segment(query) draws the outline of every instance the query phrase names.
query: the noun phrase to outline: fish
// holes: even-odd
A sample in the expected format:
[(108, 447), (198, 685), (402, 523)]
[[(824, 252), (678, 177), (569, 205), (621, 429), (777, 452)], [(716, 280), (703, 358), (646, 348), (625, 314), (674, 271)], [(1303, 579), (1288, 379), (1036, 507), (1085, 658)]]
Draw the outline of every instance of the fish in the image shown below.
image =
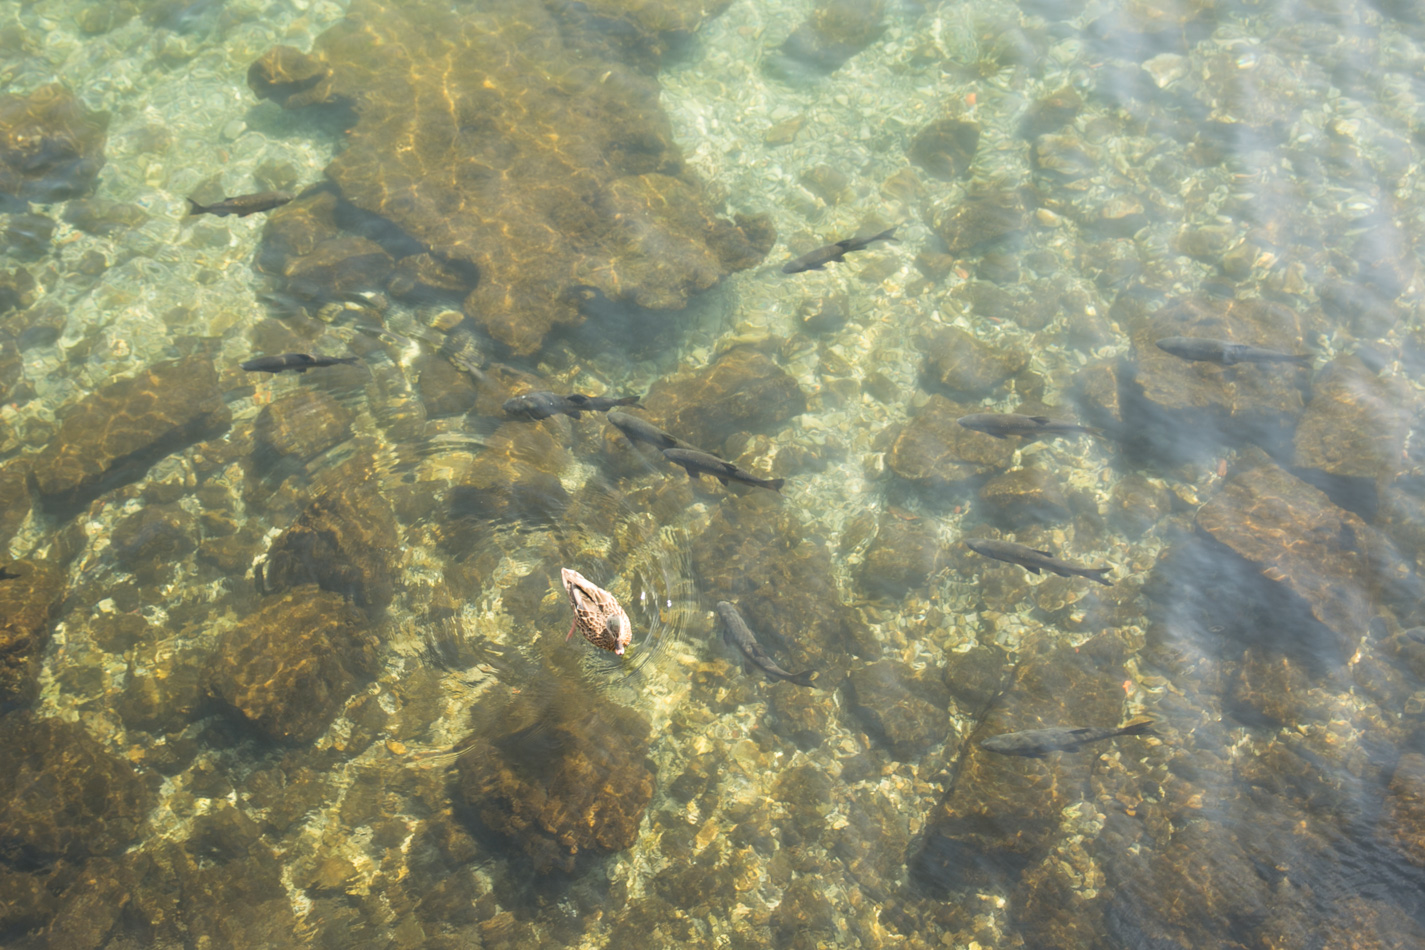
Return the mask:
[(566, 643), (577, 629), (594, 646), (621, 656), (632, 640), (632, 626), (629, 617), (613, 595), (594, 584), (578, 572), (567, 568), (561, 568), (561, 581), (569, 597), (574, 616)]
[(822, 270), (826, 264), (843, 261), (845, 254), (860, 250), (877, 241), (900, 241), (894, 236), (895, 226), (873, 236), (865, 238), (850, 238), (820, 247), (785, 264), (782, 269), (783, 273), (793, 274), (811, 270)]
[(1039, 574), (1042, 570), (1061, 576), (1083, 576), (1109, 587), (1112, 583), (1105, 576), (1113, 567), (1092, 568), (1080, 567), (1053, 556), (1050, 552), (1036, 550), (1019, 543), (1002, 540), (966, 538), (965, 542), (972, 550), (984, 556), (1020, 565), (1033, 574)]
[(1152, 721), (1140, 720), (1117, 727), (1053, 727), (1002, 734), (985, 739), (980, 744), (982, 748), (998, 754), (1040, 758), (1051, 751), (1075, 751), (1083, 745), (1123, 735), (1152, 735)]
[(606, 420), (620, 431), (632, 442), (644, 442), (661, 449), (677, 447), (680, 443), (678, 439), (644, 419), (626, 413), (611, 411), (606, 415)]
[(1311, 354), (1297, 355), (1257, 346), (1212, 339), (1191, 337), (1169, 337), (1155, 342), (1158, 348), (1184, 360), (1208, 362), (1229, 366), (1245, 362), (1263, 363), (1268, 362), (1290, 362), (1309, 365), (1314, 358)]
[(719, 601), (715, 607), (715, 612), (723, 624), (723, 639), (725, 643), (737, 649), (750, 661), (774, 679), (785, 680), (804, 687), (810, 687), (818, 675), (818, 671), (810, 670), (795, 674), (787, 672), (766, 654), (734, 605), (726, 601)]
[(578, 394), (563, 396), (548, 391), (533, 391), (516, 396), (506, 401), (502, 407), (507, 414), (535, 420), (541, 420), (560, 413), (566, 414), (577, 420), (583, 412), (604, 411), (619, 406), (638, 406), (640, 397), (634, 396), (623, 397), (589, 396)]
[(1012, 413), (991, 413), (968, 414), (956, 420), (963, 427), (1002, 439), (1011, 436), (1037, 437), (1043, 435), (1056, 435), (1083, 432), (1097, 435), (1102, 433), (1096, 428), (1074, 423), (1053, 421), (1043, 416), (1029, 416)]
[(664, 456), (674, 463), (683, 467), (690, 478), (696, 478), (704, 474), (711, 475), (726, 487), (730, 480), (779, 492), (786, 481), (782, 478), (762, 479), (740, 468), (732, 463), (700, 450), (683, 448), (667, 448), (662, 450)]
[(189, 216), (208, 214), (220, 217), (232, 215), (243, 217), (256, 213), (268, 211), (286, 204), (293, 200), (293, 194), (272, 191), (229, 197), (210, 205), (202, 205), (191, 197), (187, 198), (190, 207)]
[(0, 580), (5, 580), (16, 579), (22, 577), (22, 574), (14, 573), (5, 568), (0, 567)]
[(257, 357), (239, 364), (243, 370), (254, 372), (266, 372), (275, 374), (289, 370), (304, 374), (308, 369), (327, 367), (335, 365), (355, 365), (359, 363), (359, 359), (324, 356), (316, 356), (300, 353), (288, 353), (275, 356)]

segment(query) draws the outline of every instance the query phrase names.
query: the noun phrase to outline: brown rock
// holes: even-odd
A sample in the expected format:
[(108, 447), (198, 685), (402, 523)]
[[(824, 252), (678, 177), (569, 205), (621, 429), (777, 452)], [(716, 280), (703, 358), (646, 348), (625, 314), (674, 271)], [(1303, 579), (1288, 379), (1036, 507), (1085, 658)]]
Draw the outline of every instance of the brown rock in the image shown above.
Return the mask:
[[(832, 72), (877, 39), (884, 29), (882, 0), (819, 0), (810, 17), (796, 28), (779, 49), (781, 58), (824, 72)], [(786, 64), (780, 64), (783, 71), (790, 71)]]
[(887, 466), (898, 476), (927, 489), (940, 490), (959, 487), (967, 482), (1008, 466), (1015, 450), (1008, 441), (961, 427), (956, 420), (973, 409), (953, 403), (939, 395), (933, 395), (916, 415), (896, 436), (887, 457)]
[(14, 561), (4, 565), (5, 571), (20, 576), (0, 581), (0, 711), (28, 705), (36, 698), (38, 687), (37, 680), (51, 633), (51, 624), (57, 613), (64, 590), (64, 574), (58, 567), (41, 561)]
[(948, 253), (955, 256), (964, 256), (969, 252), (980, 251), (1002, 242), (1008, 242), (1027, 228), (1027, 219), (1022, 202), (1016, 195), (993, 196), (970, 198), (931, 218), (930, 227), (947, 245)]
[(0, 840), (0, 856), (14, 866), (44, 866), (61, 859), (79, 863), (89, 856), (119, 854), (138, 838), (153, 799), (148, 786), (126, 761), (112, 756), (80, 724), (16, 713), (0, 719), (0, 746), (6, 750), (6, 767), (0, 770)]
[(308, 586), (266, 599), (261, 609), (228, 634), (211, 661), (207, 675), (209, 689), (230, 714), (251, 725), (273, 741), (297, 745), (311, 742), (324, 732), (360, 684), (374, 676), (378, 666), (376, 640), (369, 631), (367, 617), (338, 594)]
[(291, 456), (304, 461), (315, 457), (350, 437), (352, 414), (332, 396), (322, 391), (304, 388), (288, 391), (262, 408), (254, 425), (254, 433), (259, 450), (272, 457)]
[(688, 376), (655, 383), (643, 403), (663, 428), (678, 438), (706, 449), (719, 450), (727, 438), (738, 433), (775, 431), (792, 418), (806, 410), (806, 397), (794, 379), (763, 353), (749, 347), (736, 347), (724, 353), (711, 365)]
[(986, 395), (1005, 380), (1019, 372), (1028, 364), (1027, 356), (1018, 352), (1000, 349), (983, 343), (967, 332), (956, 327), (944, 327), (931, 334), (924, 344), (926, 355), (925, 374), (931, 379), (952, 393), (975, 397)]
[(852, 671), (846, 682), (846, 695), (849, 707), (873, 739), (885, 746), (893, 757), (903, 760), (913, 760), (933, 747), (944, 742), (949, 731), (948, 694), (939, 681), (896, 660), (885, 658)]
[(649, 41), (601, 38), (577, 24), (614, 16), (601, 7), (502, 0), (458, 12), (435, 0), (396, 4), (357, 0), (346, 19), (321, 34), (310, 57), (282, 49), (263, 58), (249, 75), (253, 89), (293, 107), (316, 101), (360, 102), (344, 149), (325, 171), (347, 202), (386, 219), (452, 266), (473, 268), (480, 278), (465, 300), (466, 313), (517, 353), (532, 353), (554, 325), (581, 323), (579, 294), (590, 287), (611, 300), (660, 309), (677, 308), (730, 272), (761, 260), (775, 238), (765, 220), (717, 218), (701, 182), (684, 169), (653, 80), (608, 57), (609, 50), (634, 50), (638, 58), (719, 6), (676, 6), (681, 14), (667, 20), (665, 8), (618, 8), (619, 31), (649, 36)]
[(8, 95), (0, 99), (0, 193), (30, 201), (49, 203), (85, 195), (93, 190), (99, 171), (103, 167), (108, 115), (90, 111), (67, 90), (57, 83), (38, 88), (28, 96)]
[(391, 600), (394, 585), (392, 561), (397, 552), (398, 536), (395, 518), (385, 500), (369, 484), (351, 483), (332, 488), (311, 502), (293, 525), (285, 530), (273, 543), (265, 561), (257, 570), (258, 587), (264, 594), (276, 594), (304, 585), (314, 584), (375, 613), (384, 609)]
[(979, 124), (962, 120), (946, 118), (935, 121), (918, 132), (908, 149), (911, 162), (921, 167), (933, 177), (946, 181), (953, 181), (962, 178), (968, 174), (980, 140)]
[(125, 517), (114, 527), (112, 545), (117, 564), (137, 576), (141, 583), (151, 583), (171, 571), (175, 564), (195, 549), (198, 532), (195, 517), (176, 504), (146, 505), (134, 514)]
[(217, 375), (212, 363), (201, 356), (155, 364), (131, 378), (108, 384), (64, 411), (58, 434), (34, 462), (34, 480), (44, 503), (63, 512), (72, 511), (112, 487), (138, 479), (157, 459), (226, 430), (232, 419), (217, 386)]
[(573, 871), (581, 856), (608, 854), (628, 848), (635, 842), (642, 817), (652, 797), (656, 768), (647, 757), (649, 725), (637, 712), (589, 692), (578, 680), (550, 689), (525, 690), (511, 700), (483, 699), (473, 712), (474, 732), (461, 743), (456, 765), (456, 801), (473, 819), (496, 834), (513, 840), (538, 872)]
[(882, 515), (875, 539), (867, 550), (860, 575), (860, 586), (872, 594), (899, 598), (912, 588), (921, 585), (942, 564), (942, 544), (932, 520), (923, 518), (909, 521), (897, 516), (894, 512), (886, 511)]
[(993, 477), (979, 489), (979, 499), (986, 519), (1002, 527), (1010, 529), (1033, 525), (1068, 521), (1072, 516), (1065, 496), (1056, 477), (1038, 467), (1013, 469)]

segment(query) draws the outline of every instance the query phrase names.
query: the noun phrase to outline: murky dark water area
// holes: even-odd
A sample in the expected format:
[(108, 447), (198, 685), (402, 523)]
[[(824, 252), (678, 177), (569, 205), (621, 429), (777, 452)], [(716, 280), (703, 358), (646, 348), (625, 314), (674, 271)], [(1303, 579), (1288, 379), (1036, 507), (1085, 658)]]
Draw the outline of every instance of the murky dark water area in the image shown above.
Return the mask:
[(1087, 948), (1425, 948), (1425, 333), (1420, 166), (1425, 154), (1425, 8), (1413, 0), (109, 0), (0, 0), (0, 934), (5, 948)]

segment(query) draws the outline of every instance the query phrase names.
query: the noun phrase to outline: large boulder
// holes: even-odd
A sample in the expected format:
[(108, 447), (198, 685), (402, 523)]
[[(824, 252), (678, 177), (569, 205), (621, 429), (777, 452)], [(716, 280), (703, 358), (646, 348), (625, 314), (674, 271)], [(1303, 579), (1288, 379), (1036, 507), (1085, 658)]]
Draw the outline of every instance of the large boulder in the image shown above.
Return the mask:
[(708, 450), (717, 451), (727, 438), (737, 433), (773, 431), (806, 410), (806, 397), (795, 380), (769, 357), (750, 347), (736, 347), (722, 354), (711, 365), (655, 384), (644, 402), (656, 421), (675, 437)]
[(517, 845), (538, 872), (573, 871), (583, 856), (613, 853), (632, 846), (653, 793), (656, 768), (647, 757), (649, 725), (639, 713), (596, 694), (581, 684), (564, 683), (555, 688), (525, 689), (511, 699), (485, 698), (473, 712), (475, 730), (461, 745), (455, 768), (455, 801), (478, 826)]
[(33, 477), (43, 503), (62, 513), (72, 512), (112, 487), (139, 479), (154, 462), (193, 443), (223, 433), (232, 419), (222, 397), (212, 361), (196, 357), (155, 364), (130, 378), (111, 383), (64, 411), (58, 433), (34, 462)]
[(376, 674), (378, 662), (375, 637), (371, 634), (367, 617), (336, 593), (308, 586), (266, 599), (259, 611), (231, 631), (213, 657), (207, 675), (208, 689), (228, 712), (274, 741), (297, 745), (311, 742), (324, 732), (359, 686)]
[(27, 96), (10, 94), (0, 98), (0, 194), (41, 203), (51, 203), (88, 194), (93, 190), (99, 171), (103, 167), (108, 115), (88, 109), (61, 85), (51, 84), (37, 89)]
[(464, 310), (498, 340), (520, 354), (535, 352), (551, 328), (582, 322), (579, 306), (591, 294), (652, 309), (675, 309), (731, 272), (755, 265), (771, 248), (776, 232), (764, 218), (721, 218), (701, 181), (684, 167), (654, 80), (608, 55), (623, 52), (647, 66), (648, 43), (585, 41), (576, 21), (610, 19), (624, 38), (646, 26), (654, 36), (696, 26), (715, 7), (702, 6), (670, 20), (655, 10), (607, 17), (603, 6), (499, 0), (470, 9), (430, 0), (396, 4), (355, 0), (346, 18), (320, 35), (310, 56), (281, 46), (253, 65), (248, 81), (254, 92), (291, 108), (321, 104), (354, 104), (356, 121), (326, 173), (348, 203), (394, 224), (421, 245), (410, 251), (451, 265), (441, 269), (468, 275)]
[(394, 516), (384, 498), (370, 486), (359, 482), (334, 486), (314, 499), (297, 519), (273, 543), (263, 564), (256, 570), (260, 591), (271, 595), (312, 583), (375, 613), (387, 607), (394, 591), (393, 560), (398, 550), (398, 532)]

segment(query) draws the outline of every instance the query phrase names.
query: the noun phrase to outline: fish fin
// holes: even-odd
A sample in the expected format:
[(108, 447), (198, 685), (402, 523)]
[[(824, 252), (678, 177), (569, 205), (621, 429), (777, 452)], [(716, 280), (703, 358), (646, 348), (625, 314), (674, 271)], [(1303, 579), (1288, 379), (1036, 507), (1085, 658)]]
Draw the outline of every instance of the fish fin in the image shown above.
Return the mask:
[(569, 394), (564, 398), (569, 402), (578, 406), (586, 406), (591, 400), (587, 395), (579, 394)]
[(813, 670), (808, 670), (787, 677), (787, 681), (799, 686), (806, 687), (812, 687), (814, 681), (819, 675), (819, 671)]
[(1131, 722), (1124, 725), (1118, 732), (1119, 735), (1157, 735), (1152, 728), (1154, 722), (1147, 718), (1140, 720)]
[(1040, 568), (1033, 566), (1025, 565), (1027, 571), (1033, 574), (1038, 575), (1041, 573)]
[(1030, 419), (1040, 425), (1045, 425), (1050, 424), (1052, 420), (1045, 416), (1031, 416)]
[(1051, 551), (1043, 550), (1036, 550), (1033, 552), (1042, 555), (1046, 557), (1052, 557), (1054, 556)]
[(899, 243), (900, 239), (895, 236), (894, 232), (900, 225), (893, 226), (870, 238), (865, 242), (868, 244), (875, 241), (890, 241)]
[(763, 481), (763, 486), (779, 493), (785, 482), (785, 478), (776, 478)]
[(1290, 357), (1290, 361), (1299, 364), (1299, 365), (1310, 366), (1314, 359), (1314, 354), (1306, 354), (1304, 355), (1294, 355)]
[(1083, 576), (1106, 586), (1112, 586), (1113, 581), (1106, 579), (1106, 575), (1113, 569), (1110, 567), (1104, 567), (1095, 569), (1085, 569), (1082, 575)]
[(293, 367), (294, 371), (300, 374), (305, 373), (311, 366), (303, 364)]
[(188, 196), (187, 200), (190, 206), (188, 214), (190, 216), (202, 214), (207, 212), (208, 208), (200, 204), (192, 198)]
[(853, 237), (834, 242), (834, 246), (847, 250), (856, 250), (865, 245)]
[(720, 484), (724, 486), (729, 486), (729, 481), (727, 477), (720, 475), (716, 475), (715, 477)]
[(825, 264), (816, 264), (818, 265), (813, 265), (807, 268), (807, 270), (812, 270), (821, 271), (825, 269)]
[(581, 418), (581, 410), (571, 409), (567, 410), (567, 414), (573, 418), (573, 419), (578, 420)]

